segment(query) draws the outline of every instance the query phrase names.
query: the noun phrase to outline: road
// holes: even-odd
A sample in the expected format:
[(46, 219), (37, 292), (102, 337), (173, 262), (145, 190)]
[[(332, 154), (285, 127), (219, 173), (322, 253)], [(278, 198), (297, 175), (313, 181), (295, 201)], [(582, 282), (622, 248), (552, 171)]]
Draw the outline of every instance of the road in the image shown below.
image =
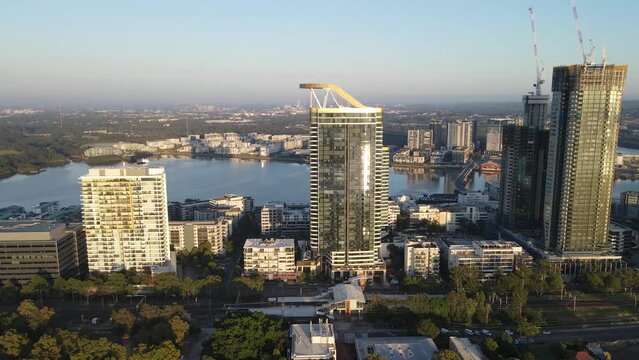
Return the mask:
[(579, 328), (556, 330), (551, 330), (551, 334), (547, 335), (542, 334), (534, 338), (536, 342), (548, 342), (573, 341), (577, 339), (581, 339), (585, 341), (611, 341), (629, 339), (639, 339), (639, 325), (633, 325), (631, 326), (617, 326), (605, 327)]

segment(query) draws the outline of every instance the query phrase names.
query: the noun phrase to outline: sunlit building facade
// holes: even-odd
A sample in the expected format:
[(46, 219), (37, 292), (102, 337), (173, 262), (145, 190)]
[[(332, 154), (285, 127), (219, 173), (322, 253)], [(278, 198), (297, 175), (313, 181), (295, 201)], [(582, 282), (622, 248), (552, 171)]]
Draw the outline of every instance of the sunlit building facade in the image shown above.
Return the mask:
[(588, 64), (555, 67), (553, 72), (550, 138), (544, 209), (545, 247), (562, 255), (599, 253), (607, 249), (610, 210), (614, 177), (614, 170), (621, 104), (627, 69), (627, 65)]
[(157, 266), (170, 265), (170, 236), (168, 218), (166, 180), (164, 168), (125, 167), (123, 168), (90, 168), (88, 174), (80, 178), (83, 220), (86, 236), (89, 271), (113, 272), (124, 269), (132, 269), (140, 271)]
[[(311, 247), (322, 256), (324, 270), (338, 280), (361, 274), (382, 277), (385, 268), (378, 255), (382, 225), (387, 224), (388, 190), (388, 152), (382, 145), (383, 126), (381, 108), (366, 107), (338, 87), (328, 84), (302, 84), (302, 88), (311, 89), (310, 126), (310, 191)], [(325, 90), (326, 96), (317, 97), (314, 90)], [(335, 102), (332, 107), (318, 98), (331, 99)], [(340, 104), (335, 95), (348, 102), (348, 107)]]

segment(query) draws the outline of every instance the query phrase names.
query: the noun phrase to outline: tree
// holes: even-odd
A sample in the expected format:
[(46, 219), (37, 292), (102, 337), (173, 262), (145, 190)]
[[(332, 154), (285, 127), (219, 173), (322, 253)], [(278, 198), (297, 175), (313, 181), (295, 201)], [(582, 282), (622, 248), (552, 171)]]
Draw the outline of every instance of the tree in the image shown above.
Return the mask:
[(180, 356), (180, 351), (175, 346), (172, 342), (167, 340), (158, 345), (153, 345), (149, 346), (145, 344), (141, 344), (136, 347), (130, 360), (153, 360), (157, 359), (168, 360), (177, 360)]
[(145, 303), (140, 307), (139, 314), (143, 319), (152, 319), (157, 318), (162, 316), (162, 310), (158, 306)]
[(122, 332), (124, 338), (128, 338), (130, 335), (134, 325), (135, 325), (136, 319), (135, 315), (130, 312), (129, 310), (125, 309), (121, 309), (112, 312), (112, 319), (118, 326)]
[(42, 327), (48, 323), (54, 315), (55, 313), (53, 309), (46, 307), (41, 308), (37, 307), (35, 303), (31, 300), (23, 300), (18, 307), (17, 311), (19, 315), (23, 317), (26, 321), (29, 328), (34, 332)]
[(511, 301), (510, 305), (511, 307), (511, 315), (514, 317), (521, 317), (523, 309), (527, 301), (528, 296), (528, 292), (523, 285), (519, 284), (513, 289)]
[(10, 329), (3, 333), (0, 337), (0, 346), (2, 357), (15, 358), (21, 358), (26, 348), (29, 343), (29, 341), (26, 335), (19, 333), (14, 329)]
[(498, 344), (494, 339), (489, 337), (490, 338), (486, 338), (483, 343), (484, 347), (488, 352), (495, 353), (498, 349)]
[(221, 277), (216, 275), (210, 275), (202, 279), (196, 280), (196, 286), (199, 292), (206, 294), (209, 299), (212, 299), (213, 294), (218, 287), (222, 281)]
[(505, 332), (503, 332), (500, 336), (501, 341), (507, 344), (511, 344), (513, 343), (513, 339), (512, 336)]
[(388, 360), (387, 358), (377, 353), (370, 353), (366, 356), (366, 360)]
[(419, 322), (417, 326), (416, 331), (419, 335), (431, 338), (434, 338), (438, 336), (440, 332), (439, 328), (433, 324), (433, 322), (429, 320), (424, 319)]
[(539, 326), (536, 325), (525, 320), (520, 320), (517, 324), (517, 332), (524, 336), (528, 337), (532, 337), (538, 335), (540, 331)]
[(70, 278), (68, 281), (69, 288), (72, 293), (76, 293), (86, 298), (87, 304), (89, 303), (90, 297), (96, 294), (98, 288), (91, 280), (87, 280), (83, 281), (75, 278)]
[(532, 353), (528, 352), (526, 353), (524, 353), (522, 360), (536, 360), (536, 358)]
[(278, 320), (273, 320), (260, 313), (251, 313), (249, 314), (232, 314), (218, 323), (215, 331), (212, 335), (208, 349), (208, 354), (213, 356), (216, 360), (239, 360), (258, 359), (261, 354), (272, 354), (276, 350), (282, 353), (284, 344), (286, 337), (286, 332), (283, 328), (282, 322)]
[(189, 330), (189, 322), (185, 321), (178, 316), (173, 316), (169, 322), (174, 335), (175, 335), (175, 341), (178, 345), (182, 344)]
[(475, 300), (467, 297), (465, 293), (453, 291), (446, 296), (447, 303), (450, 309), (450, 313), (449, 313), (452, 323), (458, 323), (469, 324), (472, 320), (472, 318), (475, 313), (477, 304)]
[(34, 345), (31, 354), (32, 359), (37, 360), (56, 360), (61, 359), (61, 351), (58, 343), (55, 337), (45, 334), (40, 337), (38, 341)]
[(82, 336), (78, 333), (62, 329), (56, 329), (56, 336), (61, 349), (63, 358), (73, 360), (99, 360), (103, 359), (116, 360), (125, 360), (127, 354), (124, 346), (109, 341), (105, 338), (95, 339), (90, 339)]
[(479, 288), (479, 273), (477, 269), (467, 266), (458, 266), (453, 268), (450, 275), (452, 285), (454, 291), (463, 292), (467, 294), (473, 294), (477, 292)]
[(435, 353), (435, 359), (438, 360), (461, 360), (459, 356), (456, 353), (451, 350), (447, 349), (442, 349)]
[(42, 293), (48, 291), (49, 287), (48, 281), (43, 277), (39, 275), (34, 275), (28, 283), (23, 286), (21, 291), (24, 295), (29, 296), (33, 296), (38, 295), (40, 298), (42, 295)]
[(160, 292), (164, 293), (166, 299), (169, 295), (179, 295), (181, 292), (181, 282), (177, 275), (173, 273), (162, 273), (154, 276), (154, 284), (156, 289)]
[(5, 304), (15, 304), (19, 300), (20, 296), (20, 291), (11, 281), (6, 281), (0, 289), (0, 301)]
[(233, 280), (238, 283), (243, 285), (249, 289), (260, 294), (263, 290), (264, 284), (264, 278), (258, 273), (254, 273), (249, 276), (241, 276)]
[(71, 291), (68, 281), (62, 277), (56, 277), (54, 280), (52, 288), (56, 292), (60, 295), (64, 296), (66, 294)]
[(125, 295), (131, 292), (131, 286), (127, 282), (125, 274), (116, 272), (109, 275), (107, 280), (100, 286), (100, 290), (104, 293), (113, 296), (114, 301), (118, 301), (120, 295)]

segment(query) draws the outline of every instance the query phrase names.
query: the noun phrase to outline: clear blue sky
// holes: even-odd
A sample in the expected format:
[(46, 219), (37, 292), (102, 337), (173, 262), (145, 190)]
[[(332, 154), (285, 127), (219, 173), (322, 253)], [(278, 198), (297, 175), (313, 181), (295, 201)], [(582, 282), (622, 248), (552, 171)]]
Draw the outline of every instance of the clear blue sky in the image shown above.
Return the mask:
[[(530, 88), (535, 76), (527, 7), (533, 6), (536, 13), (540, 52), (546, 66), (547, 90), (553, 65), (580, 63), (581, 57), (568, 0), (332, 1), (265, 1), (141, 1), (32, 1), (5, 1), (0, 4), (0, 105), (81, 104), (272, 103), (292, 103), (307, 96), (297, 85), (301, 82), (334, 82), (365, 102), (517, 101)], [(630, 66), (625, 99), (639, 99), (639, 33), (636, 23), (639, 12), (639, 0), (579, 0), (578, 4), (584, 35), (596, 44), (607, 44), (609, 63), (625, 63)]]

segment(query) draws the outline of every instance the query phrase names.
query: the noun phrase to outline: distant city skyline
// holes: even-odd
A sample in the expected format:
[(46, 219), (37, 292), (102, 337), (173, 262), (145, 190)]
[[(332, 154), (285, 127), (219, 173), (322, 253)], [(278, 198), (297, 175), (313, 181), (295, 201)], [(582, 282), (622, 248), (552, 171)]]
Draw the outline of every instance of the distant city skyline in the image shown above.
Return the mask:
[[(277, 104), (308, 100), (296, 89), (301, 81), (335, 82), (355, 93), (366, 103), (425, 103), (491, 101), (519, 102), (521, 94), (532, 90), (535, 70), (527, 8), (531, 6), (535, 9), (540, 52), (546, 68), (546, 94), (553, 66), (581, 63), (581, 57), (569, 2), (562, 0), (498, 1), (480, 2), (468, 0), (454, 2), (416, 1), (390, 5), (386, 2), (346, 2), (326, 1), (322, 3), (241, 1), (212, 3), (203, 1), (185, 3), (168, 1), (112, 2), (104, 3), (72, 1), (7, 2), (0, 6), (3, 14), (0, 65), (0, 106), (162, 105), (187, 103), (238, 104)], [(628, 64), (631, 69), (639, 67), (639, 50), (631, 41), (639, 35), (634, 19), (639, 3), (629, 0), (610, 2), (582, 0), (578, 4), (584, 36), (598, 46), (607, 44), (609, 63)], [(625, 100), (639, 99), (639, 75), (631, 71), (628, 76)]]

